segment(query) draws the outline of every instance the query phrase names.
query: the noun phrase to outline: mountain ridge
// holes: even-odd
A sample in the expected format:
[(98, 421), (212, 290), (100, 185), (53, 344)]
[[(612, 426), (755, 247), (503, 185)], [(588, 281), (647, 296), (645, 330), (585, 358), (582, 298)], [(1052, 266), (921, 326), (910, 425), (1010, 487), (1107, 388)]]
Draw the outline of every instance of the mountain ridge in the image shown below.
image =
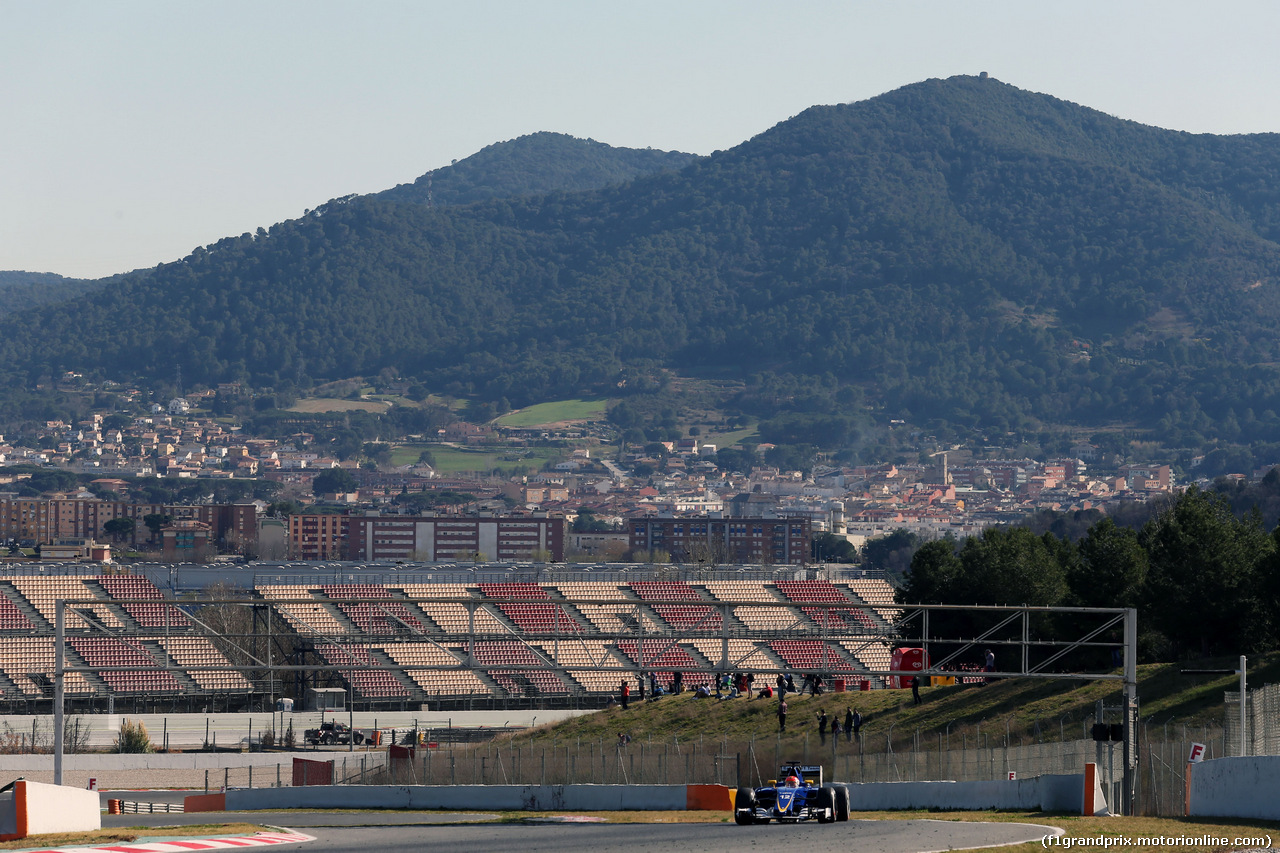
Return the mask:
[[(1280, 136), (1217, 137), (1151, 128), (986, 78), (957, 77), (920, 83), (854, 104), (813, 107), (733, 148), (675, 165), (667, 151), (648, 156), (652, 171), (588, 189), (474, 198), (463, 191), (427, 207), (420, 181), (375, 195), (333, 200), (304, 217), (199, 250), (181, 261), (129, 276), (94, 294), (25, 315), (28, 329), (0, 326), (5, 361), (28, 376), (37, 363), (162, 376), (178, 360), (186, 378), (208, 383), (225, 377), (280, 387), (391, 369), (447, 393), (516, 403), (637, 386), (667, 370), (735, 376), (749, 383), (757, 415), (798, 407), (857, 414), (872, 408), (952, 430), (1041, 430), (1056, 423), (1086, 430), (1134, 424), (1175, 445), (1219, 440), (1275, 444), (1280, 310)], [(51, 347), (47, 333), (104, 313), (138, 318), (112, 342)], [(550, 133), (530, 141), (559, 147), (565, 139)]]

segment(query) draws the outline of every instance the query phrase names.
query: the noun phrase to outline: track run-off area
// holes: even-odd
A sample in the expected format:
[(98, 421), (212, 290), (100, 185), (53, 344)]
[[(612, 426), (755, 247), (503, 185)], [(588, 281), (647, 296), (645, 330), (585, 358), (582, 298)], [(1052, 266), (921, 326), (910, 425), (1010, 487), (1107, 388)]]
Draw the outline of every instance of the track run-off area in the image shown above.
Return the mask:
[[(977, 849), (1039, 841), (1061, 831), (1051, 826), (1026, 823), (991, 823), (926, 819), (890, 820), (859, 820), (823, 825), (812, 822), (784, 825), (737, 826), (726, 813), (724, 822), (681, 822), (681, 813), (649, 815), (644, 822), (619, 822), (608, 813), (580, 814), (567, 817), (604, 818), (603, 822), (545, 822), (542, 816), (518, 822), (501, 822), (498, 815), (417, 811), (370, 811), (362, 812), (240, 812), (235, 817), (268, 826), (292, 829), (314, 837), (316, 841), (274, 848), (349, 853), (465, 850), (470, 853), (597, 853), (640, 846), (697, 851), (701, 853), (741, 853), (746, 849), (791, 848), (813, 853), (918, 853), (955, 849)], [(220, 816), (205, 814), (103, 816), (103, 828), (205, 824)]]

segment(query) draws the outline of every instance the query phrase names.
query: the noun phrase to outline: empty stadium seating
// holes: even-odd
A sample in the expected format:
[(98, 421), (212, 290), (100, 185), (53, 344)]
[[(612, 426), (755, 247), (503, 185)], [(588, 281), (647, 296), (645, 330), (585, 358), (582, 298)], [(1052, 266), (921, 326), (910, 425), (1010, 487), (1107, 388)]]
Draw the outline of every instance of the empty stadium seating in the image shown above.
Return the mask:
[[(888, 669), (888, 647), (872, 638), (897, 615), (892, 586), (867, 577), (834, 584), (824, 580), (671, 580), (463, 583), (376, 583), (285, 578), (256, 586), (252, 598), (274, 610), (318, 660), (350, 683), (357, 702), (394, 704), (438, 698), (615, 694), (620, 680), (653, 671), (664, 686), (680, 671), (687, 688), (710, 681), (709, 669), (721, 665), (723, 642), (728, 645), (727, 669), (761, 672), (789, 669), (844, 674)], [(251, 694), (255, 687), (245, 673), (233, 671), (220, 642), (199, 620), (199, 602), (169, 605), (160, 589), (142, 575), (73, 573), (0, 577), (0, 685), (11, 697), (44, 698), (52, 694), (54, 602), (60, 598), (87, 601), (74, 609), (93, 615), (93, 625), (71, 610), (66, 613), (68, 665), (95, 668), (94, 673), (68, 672), (67, 695), (173, 696)], [(720, 602), (732, 602), (732, 615), (723, 626)], [(475, 653), (474, 671), (465, 668), (471, 647)]]
[(379, 602), (337, 601), (338, 608), (350, 618), (360, 632), (369, 635), (426, 634), (426, 630), (421, 622), (409, 612), (404, 603), (395, 600), (390, 590), (386, 586), (369, 584), (322, 585), (322, 592), (330, 599), (357, 598), (385, 599), (386, 603)]
[(370, 652), (369, 647), (350, 643), (317, 645), (316, 652), (331, 665), (339, 667), (351, 666), (351, 669), (339, 669), (340, 673), (350, 684), (354, 692), (364, 699), (395, 699), (409, 696), (408, 690), (393, 675), (382, 668), (372, 669), (368, 667), (381, 667)]
[(8, 596), (0, 592), (0, 631), (8, 632), (12, 631), (25, 632), (36, 632), (36, 627), (26, 615), (22, 613)]
[[(68, 639), (68, 643), (84, 660), (86, 664), (98, 670), (98, 674), (114, 692), (123, 694), (159, 692), (178, 693), (183, 691), (183, 687), (169, 671), (160, 669), (157, 661), (138, 640), (124, 640), (114, 637), (86, 636), (73, 636)], [(126, 669), (107, 669), (121, 667)]]
[(242, 673), (234, 671), (202, 669), (201, 667), (225, 667), (230, 665), (228, 659), (216, 649), (208, 638), (200, 636), (157, 637), (159, 643), (176, 665), (183, 668), (196, 684), (205, 690), (213, 692), (232, 691), (250, 691), (253, 685)]
[[(24, 695), (30, 697), (53, 696), (53, 679), (56, 667), (54, 641), (52, 636), (36, 637), (0, 637), (0, 668)], [(91, 694), (94, 689), (83, 672), (68, 672), (65, 677), (64, 688), (67, 693), (73, 695)], [(67, 656), (66, 660), (68, 665), (75, 663)]]
[(838, 646), (832, 646), (820, 640), (804, 639), (784, 639), (771, 641), (767, 644), (790, 668), (802, 670), (817, 670), (830, 672), (845, 671), (853, 671), (853, 667), (838, 649)]
[[(176, 606), (147, 602), (121, 602), (120, 606), (143, 628), (173, 631), (190, 629), (190, 621)], [(147, 578), (133, 575), (100, 575), (95, 578), (96, 582), (103, 587), (112, 599), (163, 599), (163, 595)]]
[[(56, 623), (56, 603), (58, 599), (81, 601), (101, 600), (101, 596), (85, 582), (93, 576), (58, 575), (54, 576), (30, 576), (14, 577), (10, 581), (14, 587), (47, 621), (51, 627)], [(123, 627), (124, 623), (106, 604), (76, 604), (68, 607), (65, 612), (65, 626), (67, 630), (89, 630), (90, 625), (73, 611), (79, 610), (89, 612), (95, 620), (108, 628), (114, 629)]]
[(490, 695), (493, 691), (476, 673), (468, 670), (453, 671), (421, 668), (424, 667), (461, 666), (463, 659), (447, 650), (431, 643), (414, 642), (383, 645), (379, 647), (397, 664), (401, 666), (409, 677), (429, 696), (446, 696), (455, 697), (481, 695)]
[[(850, 603), (850, 598), (828, 581), (815, 579), (799, 581), (778, 581), (776, 586), (780, 593), (790, 601), (803, 602), (846, 604)], [(873, 620), (860, 610), (853, 608), (833, 608), (801, 607), (802, 611), (817, 624), (838, 627), (855, 625), (874, 630), (876, 626)]]
[[(720, 631), (722, 619), (720, 611), (705, 605), (692, 605), (656, 603), (649, 605), (656, 614), (676, 630)], [(665, 601), (681, 601), (702, 602), (702, 598), (693, 588), (683, 581), (664, 581), (632, 582), (629, 586), (641, 600), (650, 602)]]
[(476, 663), (481, 666), (505, 665), (527, 667), (528, 669), (488, 670), (486, 674), (510, 694), (519, 695), (568, 693), (568, 687), (556, 674), (545, 669), (546, 662), (529, 647), (518, 641), (491, 641), (474, 643), (474, 652)]

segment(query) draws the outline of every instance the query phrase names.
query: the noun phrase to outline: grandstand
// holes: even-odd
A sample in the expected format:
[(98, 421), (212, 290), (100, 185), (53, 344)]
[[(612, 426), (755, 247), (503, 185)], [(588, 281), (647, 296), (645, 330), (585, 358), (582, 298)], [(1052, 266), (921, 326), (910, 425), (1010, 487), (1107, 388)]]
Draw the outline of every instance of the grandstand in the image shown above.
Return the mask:
[(498, 706), (512, 702), (591, 706), (616, 695), (619, 682), (653, 674), (665, 686), (679, 673), (686, 689), (708, 683), (717, 669), (775, 676), (780, 670), (879, 683), (887, 665), (895, 612), (892, 587), (880, 579), (828, 580), (789, 569), (775, 577), (753, 578), (732, 569), (680, 574), (650, 566), (612, 572), (422, 571), (375, 574), (330, 566), (312, 576), (262, 573), (228, 600), (192, 593), (178, 599), (155, 585), (160, 572), (87, 571), (82, 567), (44, 567), (39, 575), (10, 568), (0, 575), (0, 701), (15, 711), (46, 708), (54, 695), (56, 601), (73, 600), (64, 611), (66, 697), (80, 708), (134, 710), (265, 709), (280, 695), (303, 700), (309, 687), (340, 687), (356, 709), (382, 709)]

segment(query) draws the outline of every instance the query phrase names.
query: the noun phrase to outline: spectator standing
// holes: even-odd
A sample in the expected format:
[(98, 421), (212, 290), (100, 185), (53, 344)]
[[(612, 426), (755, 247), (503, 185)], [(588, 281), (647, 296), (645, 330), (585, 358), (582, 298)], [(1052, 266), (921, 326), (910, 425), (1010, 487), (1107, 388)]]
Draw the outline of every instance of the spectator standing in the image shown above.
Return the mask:
[(852, 742), (854, 731), (854, 712), (851, 707), (846, 710), (844, 722), (844, 730), (847, 742)]
[(784, 675), (780, 672), (776, 679), (776, 689), (779, 696), (785, 696), (785, 691), (786, 683)]
[(619, 684), (620, 700), (623, 710), (628, 708), (630, 692), (629, 684), (624, 680)]
[(828, 722), (828, 718), (825, 709), (817, 713), (818, 728), (820, 739), (820, 744), (825, 745), (826, 741)]
[(832, 718), (830, 725), (830, 728), (833, 741), (833, 746), (839, 743), (841, 731), (841, 724), (838, 716)]
[(779, 733), (785, 733), (786, 720), (788, 709), (788, 705), (784, 698), (780, 697), (779, 705), (777, 710), (779, 726)]
[(915, 705), (921, 705), (920, 689), (921, 681), (920, 676), (917, 675), (912, 678), (911, 688), (914, 702)]
[[(984, 672), (990, 673), (995, 671), (995, 657), (993, 653), (990, 649), (985, 650)], [(984, 684), (990, 683), (992, 679), (988, 677), (984, 679)]]
[(860, 731), (864, 721), (862, 716), (859, 711), (855, 709), (852, 714), (852, 731), (854, 736), (860, 740)]

